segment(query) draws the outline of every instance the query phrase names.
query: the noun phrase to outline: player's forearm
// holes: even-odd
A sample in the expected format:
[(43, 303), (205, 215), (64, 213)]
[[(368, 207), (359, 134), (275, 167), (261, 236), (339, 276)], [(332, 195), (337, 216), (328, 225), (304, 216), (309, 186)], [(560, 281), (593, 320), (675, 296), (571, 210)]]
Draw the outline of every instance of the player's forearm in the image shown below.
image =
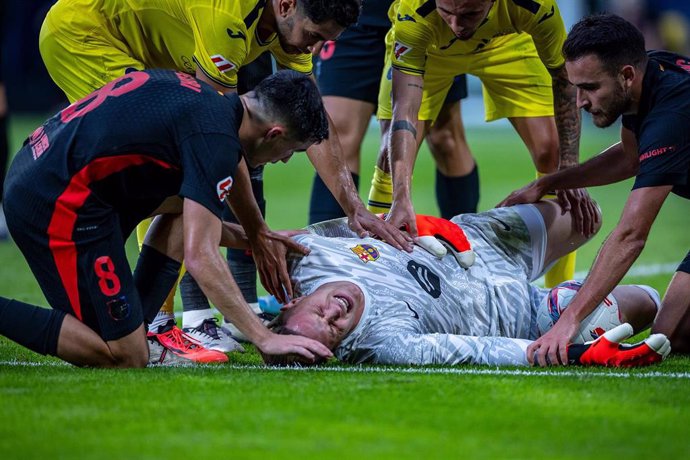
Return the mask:
[(246, 234), (250, 237), (260, 231), (268, 229), (252, 191), (251, 182), (247, 166), (245, 161), (241, 161), (237, 168), (232, 189), (228, 194), (226, 199), (235, 216), (245, 230)]
[(388, 148), (393, 186), (393, 200), (409, 199), (411, 192), (411, 178), (417, 154), (418, 140), (422, 133), (417, 133), (418, 123), (418, 114), (421, 106), (423, 90), (423, 78), (418, 75), (412, 75), (406, 74), (393, 68), (392, 77), (392, 116)]
[(579, 163), (579, 143), (581, 127), (581, 119), (576, 100), (576, 89), (568, 80), (565, 67), (561, 67), (560, 69), (551, 71), (553, 80), (553, 92), (555, 120), (559, 137), (560, 159), (559, 169), (569, 168)]
[(413, 123), (407, 120), (394, 120), (391, 125), (391, 139), (389, 148), (391, 173), (393, 188), (393, 200), (409, 199), (411, 195), (411, 180), (416, 154), (416, 130)]
[(359, 196), (358, 192), (351, 175), (343, 158), (342, 150), (336, 130), (329, 115), (329, 138), (318, 144), (312, 146), (307, 150), (307, 154), (311, 162), (319, 175), (344, 211), (348, 216), (352, 216), (357, 209), (364, 206)]
[(241, 292), (228, 268), (227, 264), (216, 248), (214, 250), (210, 249), (185, 252), (185, 264), (187, 270), (197, 282), (211, 303), (215, 305), (225, 318), (232, 322), (251, 342), (258, 343), (270, 333), (253, 312), (244, 300)]
[(531, 341), (527, 340), (504, 337), (483, 337), (447, 334), (408, 334), (382, 346), (376, 353), (376, 361), (381, 364), (448, 365), (476, 364), (481, 365), (512, 365), (527, 366), (526, 350)]
[(605, 185), (621, 181), (633, 176), (636, 172), (627, 161), (623, 161), (623, 151), (622, 142), (613, 145), (598, 155), (579, 165), (550, 174), (539, 179), (539, 184), (545, 191), (571, 189)]
[(220, 246), (229, 248), (242, 249), (249, 249), (250, 247), (246, 233), (241, 225), (228, 222), (223, 222), (223, 227), (221, 237)]

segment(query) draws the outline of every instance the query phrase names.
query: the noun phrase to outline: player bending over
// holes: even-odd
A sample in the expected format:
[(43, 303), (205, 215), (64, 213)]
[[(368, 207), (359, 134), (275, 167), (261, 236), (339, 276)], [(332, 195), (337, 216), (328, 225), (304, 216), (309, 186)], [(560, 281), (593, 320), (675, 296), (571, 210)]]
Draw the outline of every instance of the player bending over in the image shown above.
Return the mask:
[[(175, 358), (153, 335), (146, 336), (145, 326), (153, 319), (178, 276), (182, 257), (207, 296), (264, 354), (296, 353), (310, 360), (332, 354), (321, 343), (301, 337), (288, 340), (270, 332), (249, 309), (218, 250), (219, 244), (233, 244), (238, 236), (220, 221), (226, 201), (239, 216), (251, 193), (248, 182), (236, 174), (243, 159), (251, 166), (286, 160), (297, 150), (302, 150), (328, 137), (328, 123), (318, 90), (309, 77), (290, 71), (279, 72), (263, 81), (254, 91), (241, 96), (220, 94), (211, 86), (179, 71), (149, 71), (130, 72), (64, 109), (33, 132), (13, 161), (5, 188), (5, 209), (9, 230), (31, 268), (52, 310), (0, 297), (0, 333), (35, 352), (54, 355), (74, 364), (102, 367), (144, 367), (150, 359), (161, 364)], [(270, 231), (262, 220), (245, 226), (244, 243), (258, 248), (258, 239), (279, 250), (261, 255), (276, 272), (285, 271), (284, 244), (300, 249), (295, 243)], [(123, 245), (140, 220), (160, 213), (148, 234), (133, 275)]]
[[(476, 254), (476, 262), (466, 270), (452, 256), (438, 259), (417, 246), (411, 254), (397, 250), (374, 239), (363, 241), (346, 237), (333, 238), (314, 234), (298, 235), (295, 240), (311, 249), (309, 255), (291, 260), (291, 277), (300, 296), (288, 303), (274, 322), (274, 331), (285, 334), (296, 334), (316, 339), (331, 349), (339, 359), (353, 363), (406, 364), (451, 364), (528, 365), (526, 350), (529, 344), (545, 332), (564, 306), (546, 302), (551, 291), (531, 285), (557, 258), (587, 242), (587, 238), (573, 230), (571, 213), (562, 215), (557, 204), (549, 201), (458, 216), (430, 231), (450, 241), (463, 239), (460, 226)], [(670, 351), (666, 336), (654, 336), (630, 350), (620, 350), (616, 341), (651, 325), (660, 301), (655, 290), (645, 286), (618, 286), (581, 326), (581, 336), (591, 336), (626, 322), (631, 325), (616, 331), (610, 341), (602, 339), (594, 346), (571, 346), (571, 364), (640, 365), (659, 361)], [(333, 229), (325, 224), (310, 227), (318, 234), (348, 235), (344, 227)]]

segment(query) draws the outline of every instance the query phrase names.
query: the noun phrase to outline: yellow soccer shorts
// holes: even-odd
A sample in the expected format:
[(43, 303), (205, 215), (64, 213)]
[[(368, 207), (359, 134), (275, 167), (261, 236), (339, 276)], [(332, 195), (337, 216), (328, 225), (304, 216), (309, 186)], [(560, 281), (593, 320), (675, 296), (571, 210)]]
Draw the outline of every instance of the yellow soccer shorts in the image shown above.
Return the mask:
[[(435, 121), (455, 76), (463, 73), (477, 76), (482, 81), (486, 122), (504, 118), (554, 116), (552, 78), (539, 57), (531, 37), (527, 34), (512, 34), (493, 40), (491, 48), (475, 54), (458, 56), (447, 56), (429, 55), (424, 76), (423, 93), (418, 119)], [(377, 118), (387, 120), (392, 119), (391, 96), (391, 65), (389, 48), (386, 54), (386, 62), (382, 76), (378, 103)]]
[(143, 63), (128, 55), (127, 46), (110, 32), (92, 2), (85, 1), (78, 4), (59, 2), (50, 9), (42, 26), (39, 38), (39, 47), (42, 58), (52, 79), (67, 96), (70, 102), (74, 102), (116, 78), (121, 77), (129, 67), (141, 70), (145, 68)]

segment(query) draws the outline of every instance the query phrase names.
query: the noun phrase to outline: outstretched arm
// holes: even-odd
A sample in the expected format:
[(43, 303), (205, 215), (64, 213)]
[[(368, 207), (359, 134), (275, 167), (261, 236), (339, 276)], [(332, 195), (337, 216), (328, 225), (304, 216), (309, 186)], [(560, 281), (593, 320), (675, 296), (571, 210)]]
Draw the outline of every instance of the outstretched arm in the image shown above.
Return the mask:
[(252, 311), (244, 300), (241, 293), (230, 272), (226, 262), (217, 249), (221, 241), (222, 227), (220, 220), (204, 206), (185, 198), (183, 215), (184, 237), (184, 258), (187, 269), (199, 284), (203, 292), (225, 317), (229, 319), (264, 353), (270, 355), (277, 355), (295, 353), (312, 361), (318, 356), (329, 358), (332, 354), (328, 349), (318, 342), (299, 336), (279, 336), (269, 331)]
[(427, 334), (401, 333), (394, 335), (376, 348), (373, 358), (375, 363), (382, 364), (411, 365), (451, 365), (468, 364), (529, 366), (525, 352), (531, 341), (527, 340), (502, 337), (482, 337), (447, 334)]
[(527, 351), (531, 363), (543, 366), (547, 365), (547, 358), (550, 363), (567, 363), (567, 345), (578, 329), (582, 320), (588, 316), (618, 284), (637, 258), (644, 247), (650, 229), (665, 199), (673, 186), (660, 186), (636, 189), (632, 192), (625, 205), (621, 219), (600, 250), (587, 278), (569, 306), (563, 313), (552, 329), (533, 343)]
[(418, 133), (419, 124), (417, 115), (422, 101), (423, 80), (422, 76), (407, 74), (393, 68), (392, 73), (392, 118), (388, 135), (389, 143), (387, 147), (393, 186), (393, 202), (388, 218), (393, 225), (397, 227), (408, 226), (413, 237), (417, 237), (417, 228), (411, 198), (411, 180), (417, 153), (418, 143), (424, 133)]
[[(486, 337), (445, 334), (420, 334), (402, 333), (382, 343), (370, 357), (379, 364), (414, 365), (457, 365), (466, 364), (500, 366), (527, 366), (530, 340), (495, 336)], [(635, 344), (619, 344), (633, 334), (633, 327), (626, 323), (607, 332), (594, 343), (571, 345), (567, 355), (573, 365), (624, 367), (643, 366), (661, 362), (670, 352), (670, 341), (662, 334), (654, 334), (642, 342)]]
[(246, 162), (242, 161), (237, 168), (233, 187), (226, 199), (232, 210), (244, 229), (263, 285), (268, 291), (282, 302), (287, 302), (285, 291), (291, 298), (293, 294), (285, 259), (286, 247), (308, 255), (308, 250), (295, 242), (270, 230), (262, 217), (260, 209), (252, 192), (249, 174), (247, 169)]
[(622, 127), (621, 136), (622, 141), (613, 145), (589, 160), (577, 166), (544, 176), (522, 188), (513, 192), (497, 206), (509, 206), (522, 203), (533, 203), (539, 201), (543, 196), (552, 191), (605, 185), (621, 181), (632, 177), (638, 172), (639, 164), (636, 141), (633, 133)]
[(565, 66), (561, 66), (560, 68), (551, 70), (554, 105), (554, 114), (559, 138), (560, 158), (560, 169), (569, 168), (575, 166), (579, 163), (579, 144), (581, 125), (580, 113), (577, 107), (576, 96), (576, 88), (569, 82)]
[(368, 211), (361, 200), (351, 175), (343, 159), (342, 149), (339, 142), (337, 132), (329, 115), (329, 138), (318, 144), (313, 145), (307, 150), (307, 154), (319, 175), (343, 209), (348, 218), (350, 228), (361, 237), (368, 236), (366, 232), (377, 236), (398, 249), (411, 250), (411, 241), (399, 229), (388, 222), (377, 219), (375, 215)]

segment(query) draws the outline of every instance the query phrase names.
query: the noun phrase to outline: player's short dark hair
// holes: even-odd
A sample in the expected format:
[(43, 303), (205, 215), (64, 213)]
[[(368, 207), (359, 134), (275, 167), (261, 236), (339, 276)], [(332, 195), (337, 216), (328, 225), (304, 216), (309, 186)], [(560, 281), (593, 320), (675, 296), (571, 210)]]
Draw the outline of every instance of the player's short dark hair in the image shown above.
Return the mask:
[(361, 0), (298, 0), (298, 7), (302, 8), (306, 17), (316, 24), (321, 24), (327, 21), (332, 20), (342, 27), (346, 28), (357, 22), (360, 13), (361, 5)]
[(309, 76), (290, 70), (281, 70), (261, 81), (254, 89), (255, 96), (265, 111), (265, 115), (281, 122), (287, 127), (292, 138), (301, 142), (318, 143), (329, 137), (327, 116), (318, 87)]
[(634, 25), (619, 16), (612, 14), (597, 14), (583, 18), (573, 26), (563, 45), (563, 55), (567, 61), (573, 61), (585, 56), (593, 54), (601, 61), (606, 71), (610, 74), (616, 74), (622, 66), (632, 65), (638, 68), (647, 63), (647, 57), (643, 35)]

